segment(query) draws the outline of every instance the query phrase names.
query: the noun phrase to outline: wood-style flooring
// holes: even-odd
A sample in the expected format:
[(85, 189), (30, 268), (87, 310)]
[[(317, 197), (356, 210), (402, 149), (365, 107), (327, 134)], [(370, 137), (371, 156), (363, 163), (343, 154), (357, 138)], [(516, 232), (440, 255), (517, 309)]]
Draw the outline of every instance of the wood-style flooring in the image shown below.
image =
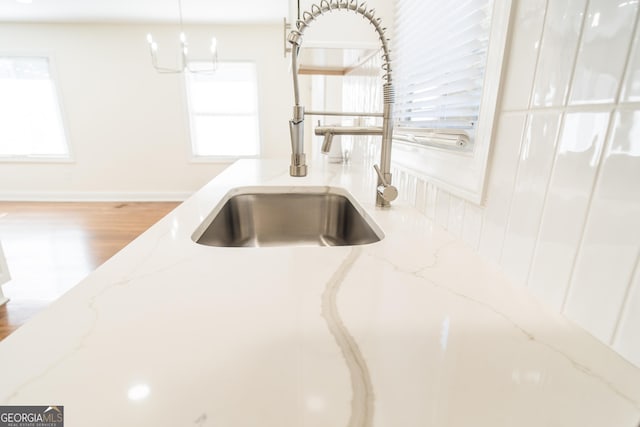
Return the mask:
[(86, 203), (14, 202), (0, 202), (0, 239), (12, 279), (1, 288), (10, 301), (0, 308), (0, 341), (75, 285), (95, 269), (177, 206), (178, 202), (90, 202)]

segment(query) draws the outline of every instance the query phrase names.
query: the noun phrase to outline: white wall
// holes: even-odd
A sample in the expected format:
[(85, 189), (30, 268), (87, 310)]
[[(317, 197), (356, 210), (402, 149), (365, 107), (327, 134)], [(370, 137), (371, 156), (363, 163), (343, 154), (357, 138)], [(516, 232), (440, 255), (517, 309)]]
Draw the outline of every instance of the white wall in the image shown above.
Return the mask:
[(515, 283), (529, 288), (533, 294), (580, 325), (640, 367), (640, 32), (638, 28), (638, 3), (624, 0), (573, 0), (568, 2), (537, 0), (514, 0), (515, 16), (502, 92), (497, 136), (494, 140), (485, 202), (482, 207), (464, 201), (398, 168), (394, 176), (403, 196), (436, 222), (478, 250), (480, 254), (498, 264)]
[[(168, 25), (4, 24), (0, 25), (0, 53), (48, 53), (53, 56), (64, 114), (74, 158), (73, 163), (0, 163), (0, 199), (179, 199), (198, 189), (226, 167), (225, 163), (195, 163), (190, 160), (183, 75), (158, 75), (151, 66), (146, 36), (151, 31), (160, 46), (160, 62), (171, 63), (178, 51), (177, 26)], [(220, 61), (247, 60), (256, 62), (259, 82), (260, 123), (264, 158), (289, 156), (290, 147), (287, 122), (292, 103), (291, 77), (288, 71), (288, 61), (282, 56), (282, 25), (212, 25), (185, 27), (194, 59), (205, 58), (211, 35), (217, 36)]]

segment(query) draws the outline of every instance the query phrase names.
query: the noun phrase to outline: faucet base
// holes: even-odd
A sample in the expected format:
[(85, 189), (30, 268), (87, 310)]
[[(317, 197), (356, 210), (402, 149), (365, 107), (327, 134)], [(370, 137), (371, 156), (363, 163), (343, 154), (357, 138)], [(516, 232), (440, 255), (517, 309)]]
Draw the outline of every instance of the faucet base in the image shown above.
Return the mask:
[(291, 165), (290, 168), (290, 176), (295, 177), (303, 177), (307, 175), (307, 167), (306, 165), (302, 165), (298, 166)]
[(383, 198), (378, 194), (376, 194), (376, 206), (379, 207), (383, 208), (387, 208), (391, 207), (391, 203)]
[(306, 158), (305, 154), (293, 154), (291, 157), (290, 176), (295, 177), (303, 177), (307, 175), (307, 171)]

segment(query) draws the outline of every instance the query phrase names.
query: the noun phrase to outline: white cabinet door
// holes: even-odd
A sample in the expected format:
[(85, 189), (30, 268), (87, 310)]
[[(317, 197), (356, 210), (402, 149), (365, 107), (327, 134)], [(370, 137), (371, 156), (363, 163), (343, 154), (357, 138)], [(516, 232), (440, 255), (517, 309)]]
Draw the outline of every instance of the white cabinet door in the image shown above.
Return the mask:
[(2, 246), (0, 242), (0, 307), (8, 301), (8, 300), (4, 295), (2, 291), (1, 285), (9, 281), (10, 277), (9, 270), (2, 250)]

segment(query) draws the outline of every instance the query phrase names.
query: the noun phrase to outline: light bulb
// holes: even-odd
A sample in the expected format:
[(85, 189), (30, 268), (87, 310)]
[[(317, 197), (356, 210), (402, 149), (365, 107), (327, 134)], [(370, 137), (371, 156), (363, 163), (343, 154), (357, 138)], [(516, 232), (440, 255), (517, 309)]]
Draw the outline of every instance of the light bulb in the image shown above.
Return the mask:
[(214, 36), (211, 40), (211, 45), (210, 47), (211, 53), (215, 55), (217, 52), (217, 40)]
[(151, 34), (149, 32), (146, 37), (148, 43), (151, 44), (153, 43), (153, 39)]
[(182, 44), (186, 43), (186, 36), (183, 31), (182, 33), (181, 31), (180, 36), (180, 40)]

